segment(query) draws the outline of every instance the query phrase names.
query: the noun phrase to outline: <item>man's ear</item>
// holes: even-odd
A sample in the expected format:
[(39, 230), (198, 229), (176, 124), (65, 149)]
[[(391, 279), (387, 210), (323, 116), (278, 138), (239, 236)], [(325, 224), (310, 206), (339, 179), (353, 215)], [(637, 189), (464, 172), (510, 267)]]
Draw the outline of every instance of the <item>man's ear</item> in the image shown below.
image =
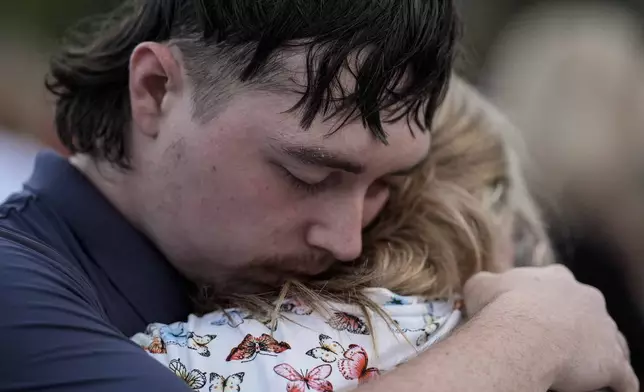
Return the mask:
[(171, 50), (167, 45), (151, 42), (145, 42), (138, 45), (134, 50), (130, 58), (129, 71), (129, 89), (133, 124), (137, 130), (149, 137), (157, 138), (159, 130), (158, 123), (170, 98), (180, 93), (183, 86), (183, 77), (180, 64)]

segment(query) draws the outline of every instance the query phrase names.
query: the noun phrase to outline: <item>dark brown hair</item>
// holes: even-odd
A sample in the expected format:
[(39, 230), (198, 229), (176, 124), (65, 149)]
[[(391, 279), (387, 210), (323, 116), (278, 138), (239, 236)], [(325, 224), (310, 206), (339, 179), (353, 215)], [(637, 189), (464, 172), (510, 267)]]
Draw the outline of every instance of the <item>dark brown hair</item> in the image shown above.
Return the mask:
[[(307, 85), (303, 86), (301, 99), (293, 109), (302, 111), (302, 127), (308, 127), (316, 116), (342, 116), (345, 121), (360, 119), (376, 138), (386, 143), (382, 122), (406, 118), (429, 130), (434, 111), (441, 100), (451, 71), (459, 28), (458, 17), (452, 0), (138, 0), (130, 0), (111, 13), (79, 25), (52, 61), (47, 87), (56, 97), (56, 126), (63, 144), (73, 152), (82, 153), (128, 167), (127, 133), (131, 119), (128, 85), (128, 63), (133, 50), (140, 42), (151, 41), (175, 44), (181, 51), (185, 67), (195, 86), (195, 114), (208, 116), (212, 111), (212, 105), (227, 89), (223, 82), (254, 86), (273, 83), (282, 68), (279, 54), (288, 48), (302, 49), (306, 52)], [(351, 92), (339, 84), (339, 74), (343, 71), (352, 72), (356, 82)], [(352, 54), (361, 56), (359, 67), (348, 63)], [(390, 115), (386, 118), (380, 118), (385, 108)]]

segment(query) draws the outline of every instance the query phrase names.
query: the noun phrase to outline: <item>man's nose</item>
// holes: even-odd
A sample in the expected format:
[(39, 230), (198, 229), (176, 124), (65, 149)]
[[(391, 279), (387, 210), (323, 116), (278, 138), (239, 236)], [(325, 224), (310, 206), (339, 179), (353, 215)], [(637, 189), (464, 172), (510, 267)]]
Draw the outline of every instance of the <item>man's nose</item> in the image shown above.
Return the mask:
[(362, 226), (362, 213), (363, 206), (361, 202), (346, 202), (342, 205), (338, 204), (330, 206), (327, 211), (319, 211), (320, 215), (316, 222), (310, 226), (307, 235), (307, 241), (310, 246), (327, 251), (336, 259), (340, 261), (351, 261), (356, 259), (360, 256), (362, 249), (362, 240), (361, 236)]
[(308, 245), (327, 251), (336, 259), (340, 261), (352, 261), (358, 258), (362, 251), (362, 229), (373, 220), (385, 204), (389, 194), (386, 188), (370, 189), (365, 194), (358, 197), (349, 198), (331, 205), (326, 211), (320, 211), (320, 215), (316, 222), (310, 226), (307, 236)]

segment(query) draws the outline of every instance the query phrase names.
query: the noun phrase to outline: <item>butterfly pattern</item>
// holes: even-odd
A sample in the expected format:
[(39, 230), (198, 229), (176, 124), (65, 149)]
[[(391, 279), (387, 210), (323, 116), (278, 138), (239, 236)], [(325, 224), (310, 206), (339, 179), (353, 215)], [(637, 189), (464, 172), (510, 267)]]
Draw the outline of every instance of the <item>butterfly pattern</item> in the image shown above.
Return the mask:
[(444, 299), (443, 300), (429, 301), (425, 303), (427, 309), (425, 314), (422, 316), (424, 324), (422, 326), (408, 327), (404, 327), (399, 320), (393, 319), (393, 323), (389, 323), (391, 331), (395, 333), (412, 333), (416, 334), (423, 333), (416, 338), (416, 346), (420, 347), (433, 342), (441, 336), (437, 336), (440, 328), (449, 323), (450, 318), (456, 315), (459, 320), (463, 306), (463, 301), (459, 299), (454, 300)]
[[(153, 354), (167, 354), (167, 349), (160, 336), (151, 336), (146, 335), (142, 336), (135, 336), (133, 339), (137, 344), (147, 352)], [(138, 335), (143, 335), (142, 333)]]
[(251, 313), (235, 309), (222, 312), (216, 316), (214, 320), (209, 324), (219, 326), (227, 325), (232, 328), (237, 328), (244, 323), (244, 320), (251, 318)]
[(288, 299), (284, 300), (280, 307), (280, 311), (284, 313), (290, 313), (298, 315), (311, 315), (313, 312), (313, 308), (301, 300), (295, 298), (293, 299)]
[(212, 372), (210, 375), (210, 381), (209, 392), (240, 392), (245, 373), (243, 372), (238, 373), (231, 375), (226, 378), (216, 373)]
[[(174, 374), (183, 380), (195, 392), (237, 392), (262, 390), (274, 392), (286, 387), (286, 392), (331, 392), (335, 390), (349, 390), (377, 378), (384, 372), (393, 369), (448, 334), (460, 320), (460, 302), (423, 300), (413, 297), (400, 297), (381, 291), (378, 303), (395, 308), (393, 323), (383, 323), (380, 319), (369, 325), (362, 314), (342, 307), (333, 309), (330, 313), (319, 314), (309, 305), (296, 299), (283, 301), (279, 309), (284, 316), (273, 333), (265, 332), (265, 327), (277, 326), (270, 316), (234, 309), (209, 314), (202, 317), (192, 316), (188, 323), (152, 324), (144, 334), (137, 334), (132, 339), (156, 358), (166, 364)], [(372, 341), (377, 338), (378, 347), (386, 355), (377, 355)], [(412, 333), (403, 341), (398, 333)], [(408, 344), (415, 341), (420, 350)], [(231, 340), (240, 342), (232, 348)], [(380, 338), (389, 332), (391, 338)], [(402, 342), (399, 349), (396, 342)], [(258, 355), (264, 358), (256, 361)]]
[(350, 380), (358, 380), (359, 385), (377, 378), (380, 374), (380, 370), (374, 367), (370, 368), (368, 366), (368, 356), (366, 350), (362, 347), (358, 345), (352, 344), (344, 354), (344, 358), (338, 362), (338, 369), (345, 379)]
[[(286, 299), (280, 306), (280, 313), (286, 313), (295, 314), (301, 316), (307, 316), (313, 314), (313, 309), (302, 301), (297, 299)], [(270, 315), (259, 315), (253, 316), (256, 320), (264, 325), (269, 331), (274, 332), (277, 330), (279, 322), (278, 318), (274, 319)]]
[(370, 335), (369, 329), (366, 323), (360, 318), (354, 315), (344, 312), (335, 312), (331, 318), (326, 323), (332, 328), (339, 331), (346, 331), (353, 334), (366, 335)]
[(399, 333), (422, 333), (416, 340), (416, 346), (420, 347), (421, 346), (425, 345), (438, 329), (445, 320), (445, 317), (436, 317), (429, 315), (423, 316), (425, 325), (420, 328), (407, 328), (401, 327), (400, 323), (396, 320), (393, 320), (394, 323), (391, 328), (392, 332)]
[(147, 352), (154, 354), (167, 354), (167, 345), (174, 345), (196, 351), (202, 356), (207, 357), (211, 355), (208, 344), (212, 342), (217, 336), (213, 334), (199, 335), (189, 330), (186, 323), (181, 322), (169, 325), (165, 325), (156, 323), (149, 325), (144, 334), (137, 334), (132, 339)]
[(333, 392), (333, 386), (331, 382), (327, 380), (333, 371), (331, 365), (326, 364), (320, 365), (310, 370), (305, 373), (296, 371), (291, 365), (284, 363), (274, 367), (275, 373), (289, 381), (286, 388), (287, 392), (304, 392), (310, 390), (317, 392)]
[(232, 349), (226, 360), (227, 362), (234, 361), (251, 362), (259, 355), (265, 355), (274, 356), (292, 348), (287, 342), (280, 342), (276, 340), (268, 334), (263, 334), (259, 337), (255, 337), (250, 334), (247, 334), (240, 344)]
[(195, 391), (198, 391), (206, 385), (206, 374), (197, 369), (194, 369), (188, 372), (186, 366), (178, 359), (174, 359), (170, 361), (168, 368), (180, 378), (191, 388)]
[(210, 351), (207, 345), (216, 338), (216, 335), (211, 334), (203, 335), (198, 335), (188, 329), (187, 323), (177, 323), (170, 325), (162, 326), (158, 331), (159, 336), (165, 345), (175, 345), (197, 351), (201, 356), (208, 357), (211, 355)]
[(316, 359), (320, 359), (327, 363), (331, 363), (335, 362), (338, 358), (342, 357), (345, 351), (341, 344), (335, 341), (330, 337), (323, 334), (319, 334), (319, 340), (320, 346), (309, 350), (305, 354)]
[[(274, 332), (276, 329), (276, 323), (271, 319), (270, 315), (253, 315), (249, 312), (237, 309), (233, 309), (218, 313), (210, 323), (211, 325), (218, 326), (227, 325), (232, 328), (237, 328), (246, 321), (244, 320), (253, 319), (265, 325), (270, 330)], [(309, 315), (313, 313), (313, 309), (304, 302), (298, 299), (294, 298), (284, 300), (280, 307), (280, 312), (285, 313), (290, 313), (303, 316)]]
[(425, 345), (433, 334), (437, 331), (440, 326), (440, 321), (435, 318), (431, 316), (426, 316), (425, 319), (426, 323), (424, 327), (420, 332), (423, 334), (419, 336), (416, 341), (416, 345), (419, 347)]
[(389, 301), (385, 303), (385, 306), (390, 305), (408, 305), (412, 303), (409, 299), (402, 296), (397, 295), (393, 295), (392, 294)]

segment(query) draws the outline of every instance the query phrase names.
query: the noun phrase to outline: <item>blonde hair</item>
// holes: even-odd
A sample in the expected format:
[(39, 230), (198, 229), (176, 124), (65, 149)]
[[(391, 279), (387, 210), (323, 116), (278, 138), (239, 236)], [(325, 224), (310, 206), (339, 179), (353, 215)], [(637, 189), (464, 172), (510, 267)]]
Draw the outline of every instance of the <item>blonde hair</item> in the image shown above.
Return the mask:
[[(455, 75), (450, 85), (449, 95), (436, 120), (437, 127), (432, 144), (432, 158), (436, 167), (438, 178), (458, 185), (476, 197), (490, 215), (495, 226), (494, 233), (498, 234), (500, 229), (499, 225), (509, 225), (512, 232), (512, 244), (514, 248), (514, 266), (538, 266), (554, 262), (554, 253), (547, 235), (541, 212), (529, 191), (519, 160), (519, 156), (525, 156), (523, 141), (519, 132), (509, 120), (493, 105), (471, 86)], [(494, 264), (487, 269), (499, 269)]]
[(507, 124), (498, 113), (460, 79), (454, 78), (444, 104), (439, 108), (429, 160), (419, 170), (392, 187), (391, 197), (377, 219), (363, 234), (363, 255), (354, 263), (339, 263), (326, 275), (310, 282), (289, 282), (281, 291), (260, 296), (229, 298), (235, 303), (253, 310), (270, 311), (274, 316), (280, 308), (272, 303), (276, 298), (283, 299), (287, 296), (296, 296), (309, 303), (317, 310), (324, 311), (323, 302), (338, 301), (357, 304), (381, 314), (381, 310), (362, 294), (362, 289), (369, 287), (384, 287), (402, 295), (416, 295), (431, 298), (445, 298), (459, 292), (467, 279), (479, 271), (495, 269), (494, 241), (495, 217), (510, 207), (508, 190), (511, 186), (510, 161), (502, 135), (496, 128)]

